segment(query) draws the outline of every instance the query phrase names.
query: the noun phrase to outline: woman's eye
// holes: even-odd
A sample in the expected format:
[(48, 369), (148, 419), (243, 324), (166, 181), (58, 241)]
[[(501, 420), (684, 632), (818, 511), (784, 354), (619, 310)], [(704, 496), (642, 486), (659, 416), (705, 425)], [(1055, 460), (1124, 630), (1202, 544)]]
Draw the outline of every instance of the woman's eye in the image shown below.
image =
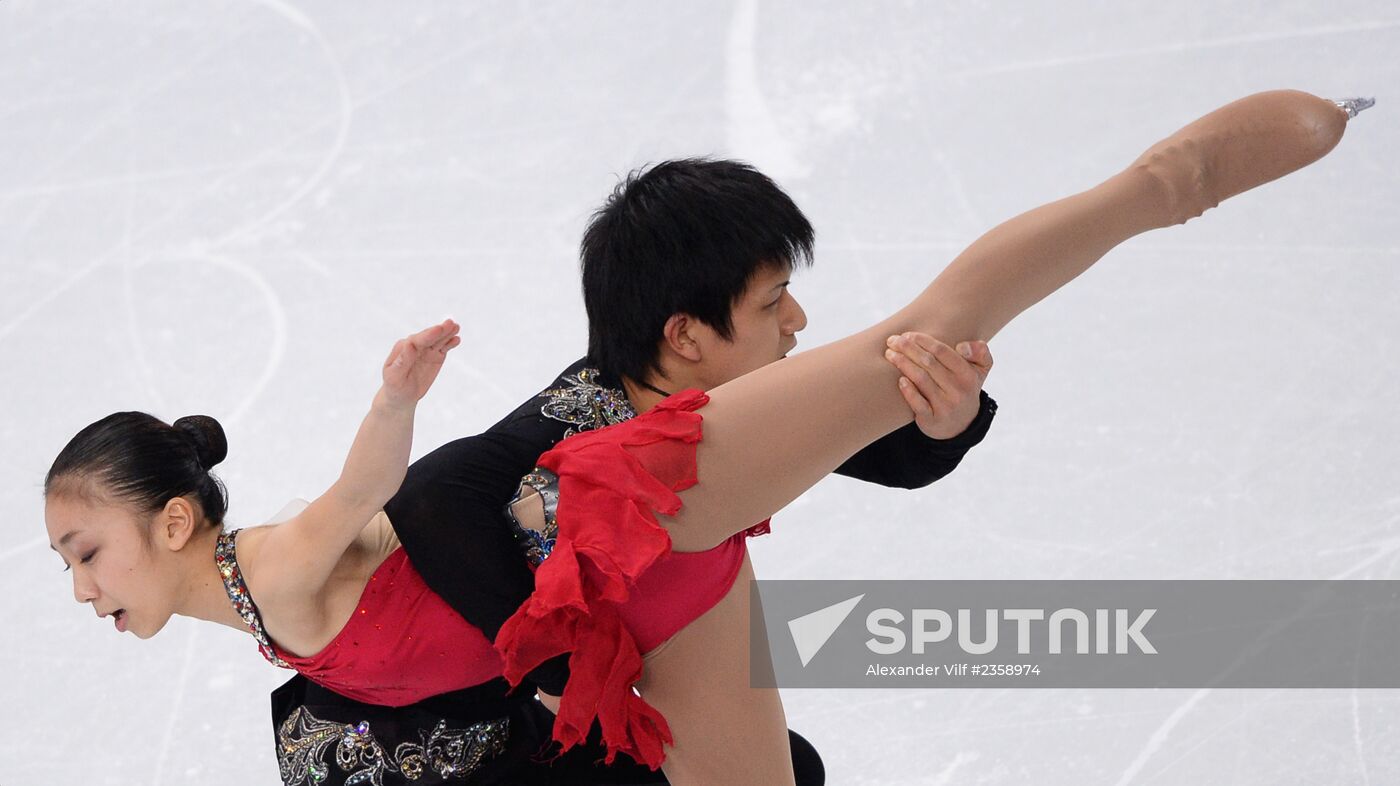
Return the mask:
[(80, 561), (85, 564), (91, 560), (95, 554), (95, 551), (85, 556)]

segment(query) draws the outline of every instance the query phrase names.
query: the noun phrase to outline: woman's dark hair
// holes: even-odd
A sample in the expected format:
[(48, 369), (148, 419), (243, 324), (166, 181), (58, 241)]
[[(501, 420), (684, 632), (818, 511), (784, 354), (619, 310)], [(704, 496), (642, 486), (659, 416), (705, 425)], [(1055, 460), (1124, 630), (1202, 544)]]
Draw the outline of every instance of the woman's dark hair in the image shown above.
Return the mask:
[(756, 272), (772, 266), (793, 267), (811, 262), (814, 233), (809, 221), (787, 194), (769, 178), (742, 161), (695, 158), (667, 161), (631, 172), (591, 218), (580, 247), (584, 299), (589, 322), (589, 359), (604, 371), (638, 380), (659, 369), (660, 344), (667, 320), (676, 313), (686, 313), (704, 322), (727, 340), (732, 338), (732, 308)]
[(215, 419), (201, 415), (182, 417), (170, 425), (144, 412), (117, 412), (93, 423), (77, 433), (57, 456), (45, 479), (44, 494), (75, 494), (85, 497), (103, 497), (133, 506), (142, 513), (154, 513), (176, 496), (196, 497), (207, 521), (220, 528), (227, 510), (227, 493), (222, 483), (208, 471), (227, 456), (227, 442), (222, 428)]

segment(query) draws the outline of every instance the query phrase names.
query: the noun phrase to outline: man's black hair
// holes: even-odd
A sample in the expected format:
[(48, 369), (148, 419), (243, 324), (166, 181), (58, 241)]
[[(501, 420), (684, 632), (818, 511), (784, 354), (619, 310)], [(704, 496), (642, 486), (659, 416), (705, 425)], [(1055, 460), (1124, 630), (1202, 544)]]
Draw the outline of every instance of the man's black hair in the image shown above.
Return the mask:
[(675, 313), (686, 313), (704, 322), (726, 339), (732, 339), (732, 308), (756, 272), (774, 266), (789, 268), (811, 265), (814, 234), (810, 222), (782, 189), (752, 166), (739, 161), (693, 158), (667, 161), (630, 172), (591, 219), (581, 242), (582, 283), (589, 324), (589, 359), (605, 371), (639, 380), (660, 369), (660, 343), (666, 321)]

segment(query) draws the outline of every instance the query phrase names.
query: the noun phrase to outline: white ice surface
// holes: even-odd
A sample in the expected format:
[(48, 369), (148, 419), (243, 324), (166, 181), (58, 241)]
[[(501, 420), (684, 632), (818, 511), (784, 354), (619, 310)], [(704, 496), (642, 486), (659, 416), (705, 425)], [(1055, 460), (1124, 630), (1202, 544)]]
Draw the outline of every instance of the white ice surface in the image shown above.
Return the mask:
[[(267, 692), (286, 678), (236, 631), (177, 618), (151, 642), (119, 635), (79, 604), (43, 529), (40, 483), (51, 460), (76, 429), (116, 409), (218, 416), (230, 433), (231, 523), (252, 525), (331, 482), (376, 387), (379, 364), (395, 338), (451, 314), (467, 338), (420, 411), (415, 454), (486, 426), (582, 352), (584, 324), (574, 253), (586, 217), (628, 168), (692, 153), (745, 157), (778, 177), (818, 226), (818, 264), (793, 284), (811, 319), (804, 346), (835, 338), (892, 310), (975, 237), (1007, 216), (1095, 184), (1168, 132), (1222, 103), (1263, 88), (1379, 97), (1328, 159), (1182, 226), (1137, 239), (997, 337), (991, 390), (1003, 406), (992, 434), (953, 477), (919, 493), (892, 493), (835, 478), (778, 516), (774, 534), (752, 544), (758, 575), (775, 578), (1396, 578), (1400, 544), (1399, 182), (1400, 8), (1382, 0), (1140, 3), (632, 3), (0, 2), (0, 500), (0, 784), (276, 784)], [(833, 784), (1376, 784), (1400, 782), (1400, 693), (1392, 691), (803, 691), (785, 692), (788, 720), (823, 752)]]

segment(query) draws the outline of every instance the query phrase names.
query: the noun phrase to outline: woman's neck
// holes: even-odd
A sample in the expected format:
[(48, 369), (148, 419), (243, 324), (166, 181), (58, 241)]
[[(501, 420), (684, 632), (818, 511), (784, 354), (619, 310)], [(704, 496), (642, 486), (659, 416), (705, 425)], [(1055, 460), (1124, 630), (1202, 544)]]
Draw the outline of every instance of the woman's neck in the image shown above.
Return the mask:
[[(218, 532), (198, 543), (192, 545), (187, 554), (181, 595), (182, 601), (175, 611), (182, 616), (219, 623), (244, 632), (248, 627), (233, 606), (224, 585), (223, 578), (215, 561), (215, 549)], [(253, 555), (255, 548), (247, 548), (237, 556), (240, 571), (245, 570), (244, 557)], [(239, 545), (249, 545), (246, 532), (238, 536)]]

